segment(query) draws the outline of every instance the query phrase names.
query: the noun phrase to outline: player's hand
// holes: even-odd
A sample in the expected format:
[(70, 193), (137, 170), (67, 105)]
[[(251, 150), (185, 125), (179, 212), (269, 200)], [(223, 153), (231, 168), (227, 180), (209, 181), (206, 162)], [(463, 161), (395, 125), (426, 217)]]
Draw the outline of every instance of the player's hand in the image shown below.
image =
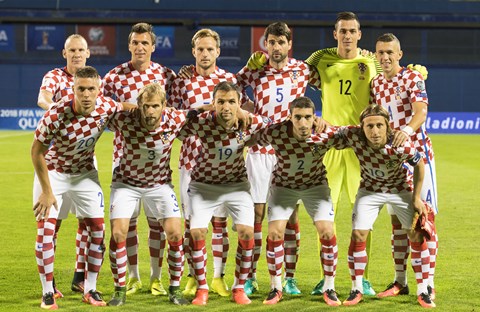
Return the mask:
[(253, 121), (253, 117), (252, 116), (249, 112), (244, 110), (240, 108), (238, 108), (237, 113), (237, 124), (234, 126), (237, 128), (241, 127), (243, 131), (247, 130), (247, 128), (251, 125)]
[(254, 113), (254, 102), (250, 100), (242, 106), (242, 109), (247, 111), (251, 113)]
[(426, 217), (427, 215), (425, 204), (421, 199), (420, 197), (413, 199), (413, 204), (415, 212), (419, 214), (421, 216)]
[(331, 126), (330, 125), (327, 121), (320, 117), (316, 116), (315, 117), (313, 124), (314, 128), (316, 133), (322, 133), (326, 131), (327, 127)]
[(402, 146), (408, 139), (409, 141), (409, 136), (406, 132), (402, 131), (394, 131), (393, 137), (392, 144), (393, 147), (397, 147)]
[(138, 105), (134, 103), (125, 102), (121, 102), (123, 108), (122, 109), (123, 111), (127, 111), (131, 113), (135, 112), (138, 108)]
[(57, 202), (55, 196), (51, 194), (42, 193), (39, 197), (37, 203), (33, 206), (34, 215), (37, 221), (45, 220), (48, 219), (49, 213), (52, 206), (56, 209), (58, 210)]
[(178, 71), (178, 76), (183, 79), (188, 79), (192, 77), (194, 72), (194, 65), (185, 65), (181, 67), (179, 73)]
[(360, 54), (365, 57), (370, 57), (375, 56), (375, 53), (366, 49), (361, 49), (361, 50)]
[(419, 64), (409, 64), (407, 67), (407, 68), (418, 71), (422, 76), (424, 80), (427, 80), (428, 75), (428, 71), (426, 67)]
[(264, 67), (268, 60), (268, 55), (265, 53), (261, 51), (257, 51), (252, 54), (247, 62), (247, 68), (251, 70), (255, 70), (260, 69)]

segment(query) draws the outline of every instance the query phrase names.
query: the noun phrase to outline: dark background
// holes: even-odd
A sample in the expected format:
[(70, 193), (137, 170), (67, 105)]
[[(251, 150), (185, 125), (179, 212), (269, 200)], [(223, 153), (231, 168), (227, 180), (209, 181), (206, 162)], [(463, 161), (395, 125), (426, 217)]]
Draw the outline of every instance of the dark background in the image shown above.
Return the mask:
[[(274, 21), (286, 21), (294, 30), (293, 56), (298, 59), (305, 59), (313, 52), (321, 48), (337, 46), (332, 34), (337, 11), (354, 11), (361, 20), (362, 38), (358, 46), (374, 51), (375, 39), (384, 32), (393, 32), (401, 41), (404, 54), (402, 64), (416, 63), (428, 66), (429, 74), (427, 84), (431, 111), (446, 112), (460, 111), (469, 112), (479, 112), (476, 88), (480, 87), (480, 1), (443, 0), (363, 1), (254, 0), (232, 1), (142, 0), (133, 1), (119, 0), (114, 1), (30, 0), (0, 0), (0, 23), (13, 25), (16, 37), (15, 52), (0, 52), (0, 92), (2, 99), (0, 107), (35, 108), (37, 96), (42, 77), (48, 70), (66, 65), (60, 51), (25, 52), (26, 24), (65, 24), (67, 35), (74, 33), (77, 24), (103, 24), (116, 26), (116, 56), (92, 56), (87, 63), (96, 67), (102, 75), (112, 68), (130, 59), (127, 43), (127, 38), (132, 24), (143, 21), (158, 25), (175, 26), (175, 53), (173, 58), (153, 58), (153, 60), (178, 71), (181, 65), (193, 63), (190, 40), (197, 29), (212, 26), (240, 26), (239, 59), (219, 58), (218, 66), (235, 73), (244, 65), (250, 54), (251, 26), (265, 26)], [(316, 101), (317, 109), (321, 109), (319, 94), (309, 90), (307, 95)]]

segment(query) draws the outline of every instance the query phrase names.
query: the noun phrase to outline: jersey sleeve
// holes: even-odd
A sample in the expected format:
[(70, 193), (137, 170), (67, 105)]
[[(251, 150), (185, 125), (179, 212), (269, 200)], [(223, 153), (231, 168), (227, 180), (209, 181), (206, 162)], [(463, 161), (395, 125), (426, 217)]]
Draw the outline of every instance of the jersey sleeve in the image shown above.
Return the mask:
[(168, 106), (173, 107), (177, 109), (181, 109), (182, 99), (181, 90), (183, 83), (183, 79), (179, 77), (177, 77), (172, 83), (170, 87), (170, 94), (168, 98)]
[(410, 103), (419, 102), (425, 102), (428, 106), (428, 96), (426, 91), (425, 84), (424, 80), (420, 73), (416, 71), (412, 71), (408, 76), (406, 83), (407, 91), (410, 98)]
[(271, 126), (268, 127), (263, 129), (261, 129), (258, 133), (257, 137), (257, 141), (256, 143), (262, 146), (266, 146), (270, 145), (273, 141), (273, 137), (272, 134), (273, 130)]
[(106, 74), (102, 81), (103, 95), (108, 97), (112, 97), (112, 99), (115, 95), (114, 84), (114, 82), (112, 78), (112, 73), (110, 72)]
[(166, 68), (166, 82), (165, 89), (167, 96), (168, 100), (172, 95), (172, 87), (177, 77), (176, 73), (171, 69), (170, 68)]
[(200, 128), (200, 124), (205, 123), (205, 120), (210, 116), (210, 112), (204, 112), (192, 118), (189, 118), (189, 122), (184, 125), (178, 136), (178, 139), (183, 140), (187, 137), (194, 135), (197, 135), (198, 131)]
[(309, 79), (308, 83), (310, 87), (317, 90), (321, 90), (321, 78), (319, 72), (312, 66), (307, 64), (309, 67), (310, 72)]
[(186, 123), (187, 121), (187, 111), (183, 110), (173, 110), (167, 113), (167, 117), (170, 122), (169, 126), (170, 126), (171, 131), (176, 132), (174, 133), (179, 133)]
[(325, 49), (318, 50), (312, 53), (305, 61), (305, 63), (309, 65), (315, 67), (313, 68), (318, 69), (318, 66), (322, 58), (327, 54), (336, 54), (337, 52), (337, 48), (323, 48)]
[(404, 156), (406, 160), (411, 166), (416, 166), (420, 161), (424, 161), (421, 155), (417, 150), (414, 145), (412, 141), (408, 140), (401, 146), (396, 148), (395, 152), (400, 155), (404, 155)]
[(55, 94), (57, 92), (57, 88), (59, 84), (58, 78), (57, 78), (53, 72), (54, 71), (50, 71), (46, 73), (42, 80), (42, 84), (41, 85), (40, 90), (44, 90), (50, 92), (51, 94)]
[(244, 91), (247, 89), (250, 84), (252, 73), (247, 67), (243, 67), (236, 75), (237, 81), (238, 86)]
[(34, 133), (34, 138), (45, 146), (49, 146), (54, 134), (54, 129), (53, 120), (55, 119), (52, 115), (55, 110), (56, 109), (49, 109), (40, 120)]
[(344, 149), (353, 146), (354, 142), (355, 139), (359, 139), (358, 134), (359, 131), (361, 131), (360, 127), (356, 126), (344, 126), (340, 127), (333, 127), (334, 136), (330, 145), (336, 149)]

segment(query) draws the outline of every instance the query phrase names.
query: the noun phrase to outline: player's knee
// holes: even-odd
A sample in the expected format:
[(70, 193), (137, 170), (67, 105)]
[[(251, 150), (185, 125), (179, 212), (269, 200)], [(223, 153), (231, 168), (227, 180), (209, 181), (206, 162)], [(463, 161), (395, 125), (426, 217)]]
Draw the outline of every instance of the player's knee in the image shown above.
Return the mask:
[(197, 228), (190, 230), (191, 236), (194, 241), (205, 240), (207, 231), (207, 229)]
[(276, 228), (270, 229), (269, 227), (268, 238), (273, 241), (283, 240), (284, 238), (284, 231), (279, 230), (281, 229)]
[(352, 231), (352, 235), (351, 237), (353, 241), (360, 242), (365, 242), (370, 231), (368, 230), (354, 230)]
[(322, 221), (324, 222), (318, 222), (316, 223), (317, 231), (319, 235), (320, 238), (323, 239), (330, 240), (335, 235), (334, 233), (334, 229), (333, 222), (328, 222)]
[(127, 234), (126, 232), (121, 230), (122, 229), (113, 229), (112, 227), (112, 236), (116, 243), (117, 242), (122, 242), (126, 240)]
[(249, 240), (253, 238), (254, 232), (253, 227), (237, 224), (236, 226), (239, 239), (244, 240)]

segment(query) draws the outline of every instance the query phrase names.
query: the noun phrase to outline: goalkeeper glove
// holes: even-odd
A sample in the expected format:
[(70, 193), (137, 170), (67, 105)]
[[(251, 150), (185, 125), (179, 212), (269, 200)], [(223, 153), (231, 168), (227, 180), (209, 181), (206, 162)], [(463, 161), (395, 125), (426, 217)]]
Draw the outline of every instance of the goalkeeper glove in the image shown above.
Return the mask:
[(261, 68), (264, 67), (267, 62), (268, 58), (267, 54), (261, 51), (255, 51), (250, 57), (247, 63), (247, 68), (251, 70), (256, 70)]
[(427, 80), (428, 75), (428, 71), (426, 67), (419, 64), (413, 65), (414, 64), (409, 64), (407, 67), (407, 68), (418, 71), (422, 76), (424, 80)]

